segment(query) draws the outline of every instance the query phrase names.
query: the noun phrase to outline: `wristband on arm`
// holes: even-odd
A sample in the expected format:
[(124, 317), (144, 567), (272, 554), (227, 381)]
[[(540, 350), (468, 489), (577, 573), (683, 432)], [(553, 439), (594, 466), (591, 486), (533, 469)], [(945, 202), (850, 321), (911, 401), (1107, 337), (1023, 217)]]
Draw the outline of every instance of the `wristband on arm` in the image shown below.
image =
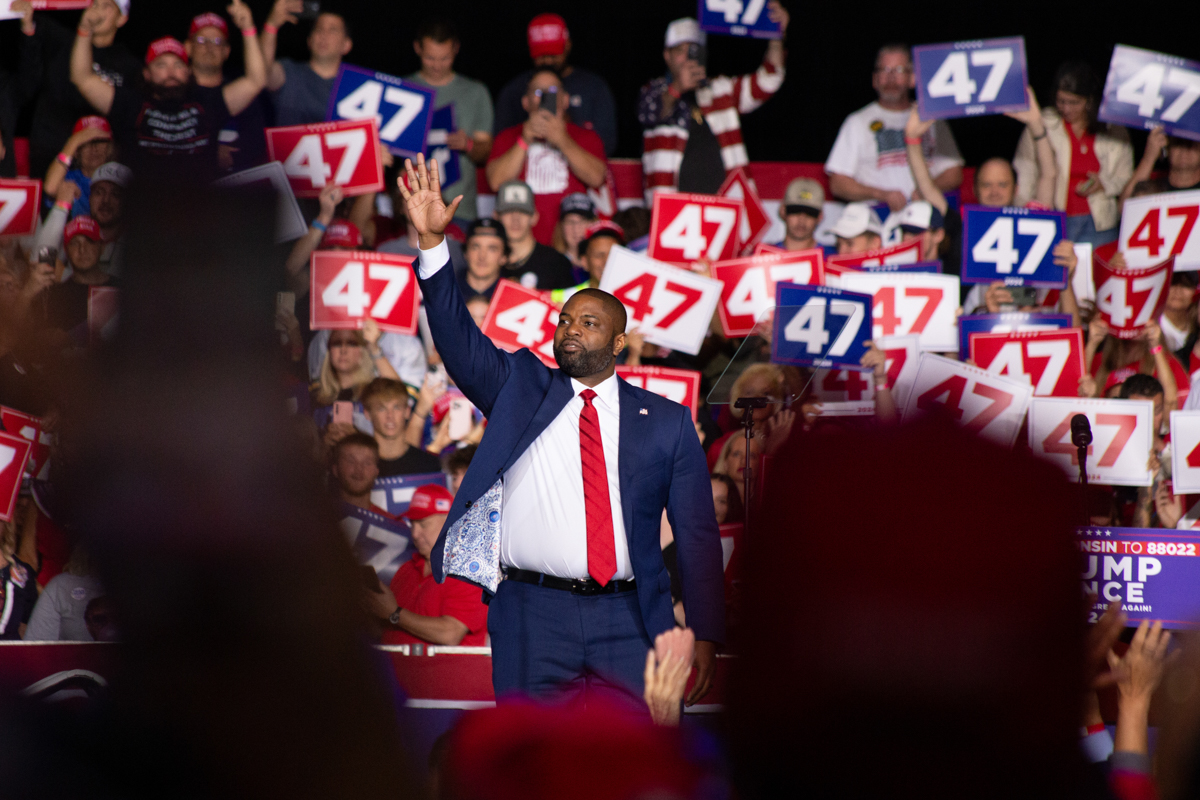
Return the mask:
[(921, 145), (923, 140), (919, 137), (913, 137), (905, 136), (904, 139), (906, 145)]
[(264, 34), (273, 35), (277, 35), (278, 31), (278, 27), (268, 22), (269, 23), (264, 24), (263, 31)]
[(250, 26), (250, 27), (242, 29), (241, 32), (244, 38), (253, 38), (257, 36), (257, 28), (254, 26)]
[(1163, 351), (1164, 347), (1161, 344), (1153, 346), (1150, 351), (1152, 355), (1157, 355)]
[(62, 151), (56, 156), (56, 160), (62, 164), (69, 170), (71, 166), (73, 158)]
[(315, 219), (310, 223), (310, 227), (315, 229), (324, 234), (327, 230), (327, 226), (316, 219)]

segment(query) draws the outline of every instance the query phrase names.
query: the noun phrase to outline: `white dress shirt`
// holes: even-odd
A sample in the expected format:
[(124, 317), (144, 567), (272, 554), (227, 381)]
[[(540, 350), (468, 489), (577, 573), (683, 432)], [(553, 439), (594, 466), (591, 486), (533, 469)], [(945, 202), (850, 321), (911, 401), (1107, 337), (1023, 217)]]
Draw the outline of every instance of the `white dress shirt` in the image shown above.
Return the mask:
[[(589, 387), (571, 378), (574, 396), (504, 475), (501, 512), (500, 561), (503, 565), (570, 579), (589, 577), (587, 562), (587, 530), (578, 421), (585, 403), (579, 394)], [(618, 462), (620, 417), (618, 380), (615, 374), (593, 388), (597, 395), (592, 402), (597, 412), (607, 473), (616, 559), (615, 580), (633, 579), (621, 502)], [(444, 242), (430, 251), (422, 250), (418, 268), (421, 279), (428, 279), (449, 260), (448, 250)]]

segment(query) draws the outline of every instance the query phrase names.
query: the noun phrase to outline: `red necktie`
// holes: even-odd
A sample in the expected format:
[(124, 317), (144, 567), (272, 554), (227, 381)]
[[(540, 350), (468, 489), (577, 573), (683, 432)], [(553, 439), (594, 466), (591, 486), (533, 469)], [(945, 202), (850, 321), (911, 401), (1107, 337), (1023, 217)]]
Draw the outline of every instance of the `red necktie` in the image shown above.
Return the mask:
[(606, 585), (616, 571), (615, 542), (608, 479), (597, 411), (591, 402), (597, 395), (592, 389), (585, 389), (580, 395), (585, 402), (579, 419), (581, 457), (587, 533), (588, 572), (601, 586)]

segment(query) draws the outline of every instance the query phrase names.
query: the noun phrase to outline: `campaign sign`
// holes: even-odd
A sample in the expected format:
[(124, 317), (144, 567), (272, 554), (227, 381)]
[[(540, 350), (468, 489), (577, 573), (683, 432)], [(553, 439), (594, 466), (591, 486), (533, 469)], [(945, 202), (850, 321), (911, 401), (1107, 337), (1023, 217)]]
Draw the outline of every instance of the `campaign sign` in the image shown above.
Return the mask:
[(637, 329), (648, 342), (693, 355), (698, 353), (721, 295), (722, 285), (719, 281), (660, 263), (618, 245), (610, 250), (599, 288), (612, 294), (625, 305), (628, 313), (628, 330)]
[(415, 159), (417, 154), (424, 152), (427, 135), (431, 127), (436, 91), (387, 74), (343, 64), (331, 94), (327, 120), (368, 120), (375, 123), (379, 140), (394, 154)]
[(940, 274), (942, 270), (942, 263), (939, 259), (934, 261), (917, 262), (906, 264), (891, 264), (869, 265), (861, 267), (858, 271), (869, 272), (917, 272), (931, 274)]
[(1063, 239), (1065, 227), (1065, 213), (1056, 211), (1037, 211), (1013, 207), (997, 208), (969, 205), (963, 207), (963, 281), (969, 283), (989, 283), (1001, 281), (1010, 286), (1028, 286), (1062, 288), (1066, 286), (1067, 267), (1055, 265), (1053, 255), (1054, 247)]
[(860, 371), (868, 370), (859, 363), (867, 351), (866, 342), (870, 340), (870, 323), (868, 313), (872, 298), (868, 295), (822, 286), (805, 286), (784, 283), (776, 286), (776, 310), (773, 321), (771, 361), (777, 363), (828, 368), (842, 368)]
[(87, 319), (88, 339), (90, 345), (96, 346), (103, 342), (112, 340), (116, 333), (119, 317), (119, 304), (120, 290), (113, 287), (93, 286), (88, 289)]
[(1175, 256), (1174, 270), (1200, 270), (1200, 234), (1195, 225), (1200, 214), (1200, 189), (1129, 198), (1124, 204), (1117, 248), (1124, 253), (1127, 268), (1147, 267), (1159, 263), (1169, 256)]
[(1164, 628), (1195, 629), (1200, 616), (1200, 558), (1200, 532), (1158, 528), (1148, 529), (1109, 527), (1077, 528), (1077, 543), (1084, 556), (1081, 574), (1084, 593), (1096, 595), (1097, 599), (1088, 616), (1088, 623), (1096, 623), (1111, 603), (1120, 603), (1131, 627), (1144, 622), (1161, 621)]
[(1080, 378), (1085, 374), (1083, 337), (1081, 328), (1070, 328), (1058, 331), (1018, 332), (973, 334), (969, 336), (971, 359), (977, 366), (993, 374), (1004, 375), (1028, 383), (1034, 387), (1033, 396), (1077, 397)]
[[(837, 370), (824, 370), (818, 369), (810, 385), (814, 396), (821, 404), (821, 416), (866, 416), (875, 414), (875, 387), (873, 371)], [(915, 378), (920, 353), (918, 336), (883, 337), (875, 344), (885, 353), (888, 384), (897, 408), (903, 408)]]
[(40, 180), (19, 179), (0, 179), (0, 236), (24, 236), (33, 234), (37, 228), (38, 212), (41, 202), (42, 185)]
[(738, 252), (744, 252), (744, 249), (757, 243), (771, 226), (772, 222), (763, 205), (752, 181), (740, 167), (729, 174), (718, 191), (719, 196), (739, 201), (742, 205), (738, 233)]
[(382, 330), (409, 335), (416, 334), (419, 305), (415, 276), (412, 267), (414, 257), (366, 251), (316, 251), (311, 258), (310, 278), (311, 288), (310, 325), (312, 329), (359, 329), (367, 318), (374, 319)]
[(779, 253), (788, 252), (785, 248), (763, 243), (756, 243), (751, 255), (761, 255), (771, 253)]
[(437, 161), (440, 184), (444, 187), (452, 185), (461, 179), (460, 162), (457, 151), (449, 147), (447, 143), (448, 134), (457, 131), (454, 115), (454, 104), (452, 103), (432, 112), (431, 126), (426, 139), (425, 155), (427, 161)]
[(874, 299), (872, 312), (874, 337), (914, 334), (919, 336), (923, 351), (952, 352), (957, 342), (956, 318), (960, 291), (958, 275), (893, 272), (880, 273), (868, 272), (851, 272), (842, 276), (840, 284), (843, 289), (872, 295)]
[(8, 522), (12, 520), (25, 471), (26, 464), (31, 454), (32, 443), (21, 437), (10, 433), (0, 433), (0, 521)]
[(769, 20), (766, 0), (698, 0), (697, 15), (701, 29), (707, 32), (742, 37), (773, 39), (783, 38), (780, 24)]
[(1102, 485), (1151, 486), (1153, 474), (1147, 465), (1153, 441), (1153, 404), (1148, 400), (1043, 397), (1033, 399), (1029, 409), (1028, 432), (1029, 446), (1035, 454), (1056, 464), (1073, 480), (1077, 479), (1079, 470), (1077, 449), (1071, 442), (1070, 420), (1077, 414), (1084, 414), (1089, 420), (1094, 441), (1088, 446), (1087, 464), (1088, 482)]
[(29, 459), (32, 474), (36, 476), (48, 460), (53, 442), (53, 435), (42, 430), (42, 419), (8, 407), (0, 406), (0, 426), (6, 432), (32, 443)]
[(919, 239), (913, 239), (908, 241), (886, 247), (854, 254), (838, 255), (829, 256), (826, 260), (827, 265), (839, 267), (843, 269), (852, 268), (857, 269), (888, 264), (912, 264), (920, 261), (920, 247), (921, 243)]
[(700, 375), (698, 371), (654, 366), (633, 366), (617, 365), (616, 372), (626, 382), (689, 408), (694, 422), (698, 416), (698, 402)]
[(958, 349), (960, 359), (966, 360), (970, 357), (969, 336), (978, 333), (999, 333), (1055, 330), (1072, 326), (1072, 315), (1022, 312), (1011, 312), (994, 314), (962, 315), (958, 317), (959, 338)]
[(214, 182), (214, 186), (225, 188), (240, 188), (261, 191), (270, 190), (276, 198), (276, 215), (275, 238), (276, 243), (289, 242), (304, 236), (308, 228), (289, 183), (287, 175), (281, 163), (277, 161), (273, 161), (224, 177)]
[(981, 369), (954, 360), (928, 353), (922, 353), (913, 386), (903, 410), (902, 421), (907, 422), (930, 413), (943, 413), (967, 430), (1006, 447), (1013, 446), (1032, 396), (1032, 390), (1029, 385), (989, 373)]
[(342, 503), (340, 525), (359, 563), (372, 567), (386, 586), (390, 583), (399, 567), (410, 557), (411, 531), (407, 523), (401, 520), (394, 520), (377, 513), (346, 503)]
[(1176, 494), (1200, 494), (1200, 411), (1171, 411), (1170, 416), (1170, 426), (1173, 487)]
[(416, 489), (433, 483), (448, 489), (446, 475), (440, 471), (434, 473), (392, 476), (377, 479), (371, 492), (370, 501), (373, 505), (384, 509), (394, 516), (399, 516), (406, 512)]
[(496, 345), (507, 352), (516, 352), (526, 347), (545, 364), (551, 367), (557, 366), (553, 353), (553, 341), (558, 322), (559, 308), (551, 302), (549, 294), (529, 289), (516, 282), (502, 279), (497, 286), (480, 330)]
[(1029, 106), (1026, 92), (1027, 78), (1024, 38), (1014, 37), (917, 46), (913, 48), (913, 56), (919, 116), (925, 120), (984, 115), (1027, 110)]
[[(30, 0), (34, 10), (79, 10), (89, 8), (92, 4), (92, 0)], [(23, 15), (20, 11), (12, 11), (11, 7), (14, 0), (0, 0), (0, 20), (13, 19), (20, 19)]]
[(1173, 256), (1153, 266), (1124, 269), (1116, 269), (1099, 256), (1093, 256), (1093, 280), (1096, 288), (1095, 305), (1100, 317), (1108, 323), (1112, 335), (1122, 339), (1133, 339), (1139, 336), (1144, 325), (1149, 321), (1158, 319), (1166, 302), (1173, 269)]
[(372, 121), (339, 121), (265, 129), (269, 160), (281, 161), (295, 197), (317, 197), (329, 182), (341, 186), (346, 197), (381, 191), (384, 187), (377, 126)]
[(763, 313), (774, 306), (776, 284), (784, 283), (819, 285), (823, 283), (823, 251), (818, 248), (800, 251), (785, 251), (718, 262), (712, 266), (712, 277), (723, 284), (718, 311), (724, 335), (731, 338), (749, 336)]
[(711, 195), (660, 192), (654, 193), (647, 255), (656, 261), (686, 266), (702, 258), (712, 262), (731, 259), (738, 255), (737, 234), (742, 206), (742, 201)]
[(1200, 141), (1200, 111), (1195, 104), (1200, 95), (1200, 62), (1119, 44), (1114, 47), (1098, 116), (1100, 120), (1130, 127), (1147, 129), (1162, 126), (1168, 134)]

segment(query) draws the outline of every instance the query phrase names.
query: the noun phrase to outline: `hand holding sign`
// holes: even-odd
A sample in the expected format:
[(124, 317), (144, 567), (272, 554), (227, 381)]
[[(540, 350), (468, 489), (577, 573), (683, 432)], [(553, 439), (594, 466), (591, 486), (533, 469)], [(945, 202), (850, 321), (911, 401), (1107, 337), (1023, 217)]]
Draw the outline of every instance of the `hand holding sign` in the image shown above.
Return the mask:
[(914, 384), (903, 412), (903, 421), (907, 422), (929, 413), (945, 414), (967, 429), (1004, 446), (1011, 447), (1019, 431), (1032, 395), (1031, 386), (997, 376), (975, 367), (924, 352), (920, 359)]
[(1160, 263), (1166, 257), (1175, 256), (1175, 270), (1200, 270), (1200, 234), (1195, 223), (1200, 216), (1200, 190), (1132, 197), (1125, 203), (1122, 215), (1118, 248), (1123, 253), (1128, 267), (1145, 267)]
[(1002, 280), (1006, 285), (1019, 286), (1024, 285), (1061, 288), (1066, 286), (1066, 269), (1055, 264), (1054, 249), (1062, 239), (1065, 226), (1065, 214), (1057, 211), (1033, 211), (1022, 208), (991, 208), (980, 206), (964, 206), (963, 211), (963, 281), (970, 283), (989, 283)]
[(0, 433), (0, 521), (8, 522), (12, 520), (25, 470), (26, 462), (30, 456), (33, 444), (20, 436), (7, 433)]
[(1200, 63), (1148, 50), (1117, 44), (1114, 49), (1098, 115), (1100, 120), (1137, 128), (1149, 128), (1161, 125), (1172, 135), (1200, 141), (1200, 107), (1195, 106), (1200, 94)]
[(1095, 302), (1099, 318), (1108, 324), (1112, 334), (1123, 339), (1132, 339), (1138, 336), (1141, 328), (1149, 322), (1158, 318), (1167, 299), (1174, 261), (1173, 256), (1153, 266), (1131, 269), (1116, 268), (1098, 256), (1093, 256), (1093, 278), (1096, 289)]
[(647, 256), (657, 261), (686, 266), (702, 258), (713, 262), (734, 258), (737, 254), (737, 233), (742, 205), (741, 201), (709, 195), (659, 192), (654, 195)]
[(787, 11), (775, 0), (769, 3), (764, 0), (698, 0), (697, 17), (703, 31), (740, 37), (781, 39), (787, 24)]
[(548, 294), (537, 292), (512, 281), (501, 280), (494, 293), (481, 328), (482, 332), (504, 351), (515, 352), (527, 348), (545, 364), (552, 368), (557, 366), (553, 351), (554, 335), (558, 322), (559, 308), (550, 301)]
[(853, 293), (830, 287), (783, 284), (776, 286), (776, 306), (772, 336), (772, 362), (779, 363), (868, 371), (861, 363), (868, 347), (870, 325), (868, 310), (871, 304), (871, 295)]
[(914, 68), (920, 117), (925, 120), (1019, 111), (1028, 108), (1025, 51), (1023, 37), (1005, 38), (918, 46), (913, 48)]
[(343, 64), (331, 95), (327, 118), (331, 120), (369, 120), (374, 122), (378, 130), (378, 139), (394, 153), (403, 156), (413, 156), (423, 151), (432, 120), (435, 91), (393, 76)]
[(979, 367), (993, 374), (1003, 375), (1029, 383), (1034, 387), (1034, 396), (1076, 397), (1080, 378), (1085, 375), (1082, 330), (1076, 327), (1061, 331), (1018, 333), (1018, 332), (973, 334), (969, 337), (972, 362)]
[(870, 294), (874, 297), (873, 310), (873, 337), (914, 334), (919, 335), (922, 349), (943, 352), (953, 351), (957, 342), (956, 324), (959, 294), (959, 281), (958, 276), (915, 272), (853, 272), (843, 275), (840, 282), (843, 289)]
[(819, 249), (807, 250), (765, 254), (719, 262), (712, 266), (712, 277), (722, 282), (721, 300), (718, 309), (724, 335), (728, 337), (738, 337), (750, 335), (765, 312), (774, 306), (776, 286), (781, 283), (808, 284), (823, 284), (823, 252)]
[(348, 197), (379, 191), (383, 188), (382, 165), (377, 127), (370, 121), (320, 123), (265, 129), (269, 159), (281, 161), (296, 197), (317, 197), (328, 182), (341, 186)]
[(1070, 420), (1077, 414), (1087, 415), (1093, 434), (1093, 441), (1088, 450), (1088, 482), (1109, 485), (1150, 486), (1154, 477), (1147, 464), (1153, 441), (1153, 404), (1147, 400), (1112, 400), (1108, 399), (1043, 397), (1033, 399), (1029, 409), (1028, 432), (1030, 447), (1034, 453), (1058, 465), (1072, 480), (1078, 477), (1078, 451), (1071, 441)]
[(371, 319), (383, 330), (409, 335), (416, 334), (419, 305), (412, 257), (365, 251), (317, 251), (311, 257), (311, 305), (310, 322), (312, 330), (325, 329), (358, 328)]
[(16, 180), (0, 179), (0, 236), (25, 236), (34, 233), (37, 226), (38, 212), (41, 202), (41, 181), (24, 179)]

